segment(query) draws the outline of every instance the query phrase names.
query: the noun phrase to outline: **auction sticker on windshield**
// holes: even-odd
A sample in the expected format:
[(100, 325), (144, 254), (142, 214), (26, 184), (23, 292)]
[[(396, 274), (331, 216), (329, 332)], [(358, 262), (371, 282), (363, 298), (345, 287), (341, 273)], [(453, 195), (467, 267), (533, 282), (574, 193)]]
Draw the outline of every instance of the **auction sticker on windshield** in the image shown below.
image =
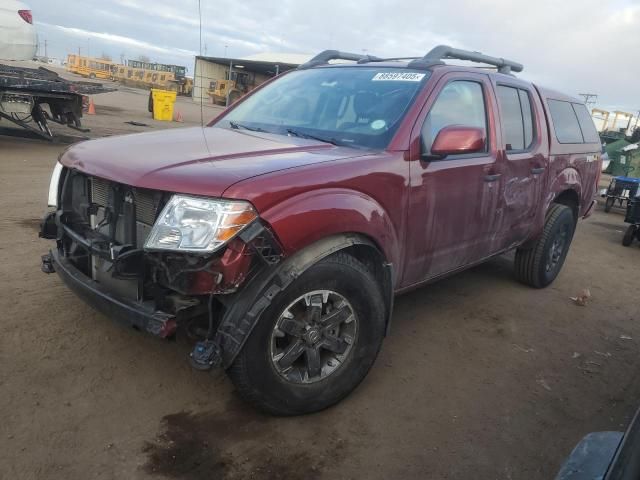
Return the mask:
[(404, 81), (419, 82), (424, 78), (425, 74), (423, 73), (401, 72), (380, 72), (375, 75), (372, 79), (372, 81)]

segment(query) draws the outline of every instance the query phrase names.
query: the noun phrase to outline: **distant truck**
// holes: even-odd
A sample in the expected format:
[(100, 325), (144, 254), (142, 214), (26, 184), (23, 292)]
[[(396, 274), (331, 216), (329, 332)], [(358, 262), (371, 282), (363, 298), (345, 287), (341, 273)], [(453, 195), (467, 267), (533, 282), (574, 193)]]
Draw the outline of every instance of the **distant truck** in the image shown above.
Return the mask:
[(94, 94), (116, 89), (108, 89), (99, 84), (78, 82), (71, 82), (62, 78), (56, 73), (45, 68), (25, 68), (12, 63), (1, 63), (5, 61), (25, 61), (34, 59), (36, 51), (36, 33), (33, 24), (32, 12), (26, 4), (15, 0), (0, 0), (0, 127), (2, 120), (19, 126), (44, 139), (52, 140), (54, 136), (48, 122), (55, 122), (80, 131), (88, 131), (81, 126), (81, 119), (83, 112), (83, 95)]
[[(535, 289), (551, 285), (563, 266), (579, 219), (591, 215), (600, 170), (601, 140), (582, 101), (514, 77), (524, 67), (515, 62), (440, 45), (422, 57), (408, 60), (326, 51), (302, 66), (254, 89), (206, 126), (85, 141), (66, 150), (53, 171), (48, 198), (53, 210), (44, 218), (40, 235), (57, 243), (42, 259), (43, 272), (56, 272), (69, 287), (97, 309), (136, 328), (163, 337), (173, 336), (180, 327), (201, 338), (190, 355), (193, 367), (203, 370), (223, 366), (241, 395), (262, 410), (282, 416), (323, 410), (348, 395), (367, 374), (390, 327), (394, 296), (474, 266), (504, 252), (515, 250), (515, 277)], [(490, 65), (498, 71), (444, 64), (444, 59), (459, 59)]]

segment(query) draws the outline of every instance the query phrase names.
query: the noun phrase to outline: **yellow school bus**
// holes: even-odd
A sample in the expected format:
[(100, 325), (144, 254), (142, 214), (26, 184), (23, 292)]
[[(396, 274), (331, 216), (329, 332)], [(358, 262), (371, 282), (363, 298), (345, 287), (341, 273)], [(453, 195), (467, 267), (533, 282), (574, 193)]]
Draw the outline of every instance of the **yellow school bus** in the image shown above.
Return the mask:
[(111, 79), (112, 77), (112, 69), (115, 63), (111, 61), (97, 58), (79, 56), (74, 54), (69, 54), (67, 58), (67, 63), (66, 67), (69, 72), (81, 75), (88, 78)]
[(186, 67), (182, 66), (128, 60), (125, 65), (106, 60), (69, 54), (67, 58), (67, 71), (91, 78), (115, 80), (123, 84), (144, 88), (155, 88), (175, 91), (182, 95), (191, 95), (193, 84), (192, 79), (186, 77)]
[(182, 66), (145, 62), (134, 60), (127, 60), (126, 65), (116, 64), (112, 69), (112, 73), (113, 79), (121, 83), (144, 88), (156, 88), (175, 91), (179, 94), (191, 95), (192, 81), (186, 77), (186, 68)]

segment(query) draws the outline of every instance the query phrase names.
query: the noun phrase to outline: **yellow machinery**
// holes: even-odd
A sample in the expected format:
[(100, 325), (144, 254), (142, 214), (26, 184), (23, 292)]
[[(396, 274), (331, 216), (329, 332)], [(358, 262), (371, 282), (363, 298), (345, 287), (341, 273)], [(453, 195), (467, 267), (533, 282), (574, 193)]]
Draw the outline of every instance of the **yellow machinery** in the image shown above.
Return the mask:
[(69, 54), (67, 58), (67, 63), (66, 67), (67, 71), (90, 78), (109, 79), (112, 77), (112, 70), (115, 64), (111, 61), (107, 60), (89, 57), (84, 57), (73, 54)]
[(228, 80), (215, 80), (210, 82), (210, 87), (208, 93), (214, 103), (221, 104), (226, 104), (228, 92), (235, 88), (235, 82)]
[(193, 87), (193, 80), (186, 77), (186, 68), (182, 66), (144, 62), (133, 60), (128, 60), (125, 65), (114, 65), (113, 72), (113, 79), (125, 84), (147, 88), (152, 88), (175, 91), (177, 93), (183, 95), (190, 95)]
[(125, 65), (119, 64), (106, 60), (80, 56), (73, 54), (69, 54), (67, 60), (67, 71), (91, 78), (110, 79), (129, 85), (144, 88), (154, 88), (173, 91), (181, 95), (191, 95), (194, 81), (186, 76), (186, 67), (182, 66), (144, 62), (133, 60), (128, 60)]
[(225, 105), (230, 105), (237, 101), (242, 96), (249, 91), (249, 87), (246, 85), (235, 83), (237, 81), (225, 79), (224, 80), (219, 79), (210, 82), (210, 87), (207, 94), (211, 97), (213, 103)]

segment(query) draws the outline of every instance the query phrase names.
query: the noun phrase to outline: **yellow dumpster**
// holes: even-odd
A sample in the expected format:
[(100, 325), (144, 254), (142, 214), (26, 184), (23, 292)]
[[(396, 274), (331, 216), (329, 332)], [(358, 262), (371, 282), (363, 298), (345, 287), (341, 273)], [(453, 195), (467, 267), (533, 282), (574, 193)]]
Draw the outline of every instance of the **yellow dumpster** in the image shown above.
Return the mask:
[(152, 111), (154, 120), (167, 121), (172, 121), (173, 117), (174, 104), (176, 99), (176, 92), (172, 91), (157, 89), (151, 89), (153, 104), (153, 109)]

